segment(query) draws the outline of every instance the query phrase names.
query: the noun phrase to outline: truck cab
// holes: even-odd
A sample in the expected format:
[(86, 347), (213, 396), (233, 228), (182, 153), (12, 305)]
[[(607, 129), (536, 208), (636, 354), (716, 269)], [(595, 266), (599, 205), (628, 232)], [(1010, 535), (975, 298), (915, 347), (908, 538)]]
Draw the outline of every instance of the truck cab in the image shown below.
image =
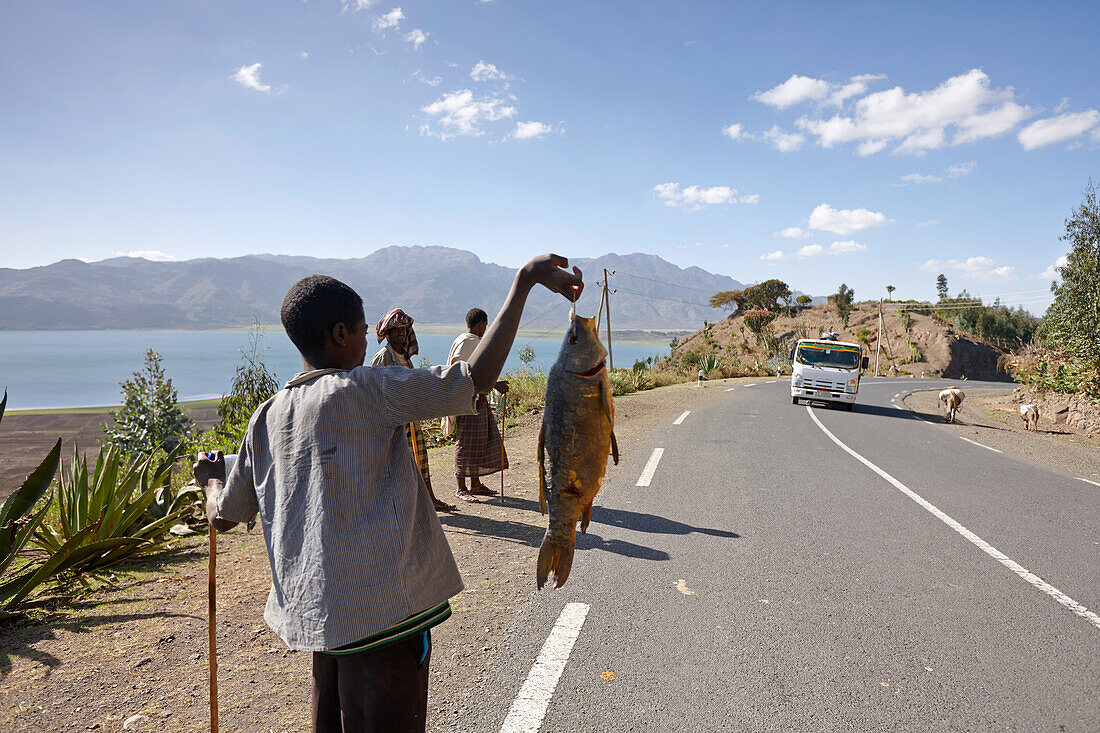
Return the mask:
[(861, 345), (837, 341), (835, 334), (824, 334), (817, 339), (800, 339), (790, 353), (792, 366), (791, 389), (792, 403), (797, 405), (802, 400), (819, 401), (838, 404), (848, 411), (852, 411), (858, 392), (861, 370), (868, 365)]

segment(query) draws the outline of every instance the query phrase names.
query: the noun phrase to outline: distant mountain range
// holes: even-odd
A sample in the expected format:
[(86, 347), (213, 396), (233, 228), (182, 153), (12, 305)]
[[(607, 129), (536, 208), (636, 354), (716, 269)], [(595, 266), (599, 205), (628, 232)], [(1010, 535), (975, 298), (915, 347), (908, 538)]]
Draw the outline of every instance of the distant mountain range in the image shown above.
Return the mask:
[[(393, 246), (356, 259), (321, 259), (301, 256), (255, 255), (225, 259), (206, 258), (175, 262), (159, 262), (123, 257), (89, 263), (71, 259), (29, 269), (0, 268), (0, 329), (89, 329), (122, 328), (207, 329), (246, 326), (255, 318), (264, 323), (278, 323), (281, 300), (293, 282), (311, 274), (328, 274), (349, 284), (362, 296), (369, 323), (393, 307), (402, 307), (420, 323), (461, 324), (467, 309), (478, 305), (494, 316), (506, 295), (515, 270), (482, 261), (469, 251), (435, 246)], [(656, 256), (637, 253), (571, 261), (583, 270), (587, 287), (578, 305), (581, 314), (596, 314), (603, 268), (613, 270), (612, 323), (615, 329), (693, 330), (724, 315), (706, 305), (711, 294), (745, 286), (736, 280), (695, 267), (682, 269)], [(521, 326), (551, 329), (565, 320), (568, 309), (561, 298), (541, 289), (532, 294)]]

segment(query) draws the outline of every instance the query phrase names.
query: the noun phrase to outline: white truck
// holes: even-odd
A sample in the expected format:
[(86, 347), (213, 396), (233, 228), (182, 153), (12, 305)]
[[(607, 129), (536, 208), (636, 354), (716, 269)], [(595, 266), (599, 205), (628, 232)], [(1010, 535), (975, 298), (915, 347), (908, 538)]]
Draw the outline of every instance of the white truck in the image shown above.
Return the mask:
[(850, 412), (853, 408), (859, 388), (861, 369), (867, 368), (868, 360), (859, 344), (839, 342), (833, 334), (826, 334), (817, 339), (800, 339), (790, 353), (792, 365), (791, 390), (792, 403), (796, 405), (802, 400), (837, 403)]

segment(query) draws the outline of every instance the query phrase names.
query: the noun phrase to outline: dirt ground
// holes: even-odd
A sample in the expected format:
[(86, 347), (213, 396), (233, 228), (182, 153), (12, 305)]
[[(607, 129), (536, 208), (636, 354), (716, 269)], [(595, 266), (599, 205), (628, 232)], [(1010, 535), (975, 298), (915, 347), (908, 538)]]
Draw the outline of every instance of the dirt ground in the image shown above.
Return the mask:
[(963, 386), (966, 397), (954, 425), (945, 423), (943, 408), (938, 401), (938, 391), (918, 391), (905, 399), (906, 406), (930, 419), (942, 423), (945, 427), (982, 444), (1051, 468), (1095, 481), (1100, 481), (1100, 436), (1090, 435), (1064, 424), (1054, 425), (1044, 418), (1040, 420), (1037, 433), (1025, 431), (1018, 412), (1018, 406), (1011, 398), (1011, 388), (968, 388)]
[[(0, 731), (45, 731), (120, 730), (128, 720), (128, 730), (201, 731), (207, 729), (206, 534), (178, 541), (170, 551), (143, 563), (125, 565), (115, 570), (114, 588), (101, 588), (82, 597), (77, 604), (52, 608), (47, 616), (0, 629)], [(522, 417), (505, 435), (511, 466), (506, 475), (506, 500), (460, 505), (458, 512), (441, 514), (441, 521), (464, 578), (467, 589), (452, 600), (454, 616), (433, 631), (428, 730), (446, 731), (479, 702), (468, 691), (484, 671), (521, 600), (535, 591), (534, 568), (546, 521), (537, 508), (536, 441), (540, 415)], [(309, 728), (310, 654), (289, 651), (261, 620), (271, 576), (262, 534), (238, 529), (218, 537), (218, 647), (221, 729), (225, 731), (301, 731)], [(720, 380), (703, 386), (678, 385), (616, 398), (616, 431), (623, 456), (643, 449), (650, 428), (716, 396), (728, 383)], [(430, 453), (434, 487), (441, 498), (453, 498), (450, 448)], [(56, 424), (42, 421), (38, 430), (57, 433)], [(610, 481), (622, 469), (608, 465)], [(496, 475), (486, 482), (499, 489)]]
[[(103, 438), (102, 425), (108, 418), (107, 413), (80, 412), (59, 414), (4, 414), (0, 427), (0, 501), (21, 486), (29, 473), (41, 463), (58, 438), (62, 438), (62, 465), (67, 466), (72, 458), (74, 445), (87, 453), (91, 463), (99, 453), (97, 441)], [(217, 407), (204, 407), (186, 410), (200, 431), (212, 426), (217, 419)]]

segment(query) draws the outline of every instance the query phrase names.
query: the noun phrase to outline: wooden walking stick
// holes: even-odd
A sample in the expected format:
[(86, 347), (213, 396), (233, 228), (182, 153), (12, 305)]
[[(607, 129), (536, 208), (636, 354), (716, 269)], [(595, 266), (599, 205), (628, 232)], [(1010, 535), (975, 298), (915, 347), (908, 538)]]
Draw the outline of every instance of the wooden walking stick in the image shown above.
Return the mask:
[(504, 474), (505, 472), (504, 457), (505, 448), (504, 443), (504, 437), (506, 425), (506, 413), (507, 393), (502, 393), (501, 398), (501, 411), (502, 417), (500, 434), (501, 440), (500, 444), (501, 466), (501, 484), (500, 495), (502, 506), (504, 503)]
[(218, 733), (217, 653), (216, 646), (216, 531), (212, 525), (209, 528), (208, 598), (208, 635), (210, 727), (211, 733)]

